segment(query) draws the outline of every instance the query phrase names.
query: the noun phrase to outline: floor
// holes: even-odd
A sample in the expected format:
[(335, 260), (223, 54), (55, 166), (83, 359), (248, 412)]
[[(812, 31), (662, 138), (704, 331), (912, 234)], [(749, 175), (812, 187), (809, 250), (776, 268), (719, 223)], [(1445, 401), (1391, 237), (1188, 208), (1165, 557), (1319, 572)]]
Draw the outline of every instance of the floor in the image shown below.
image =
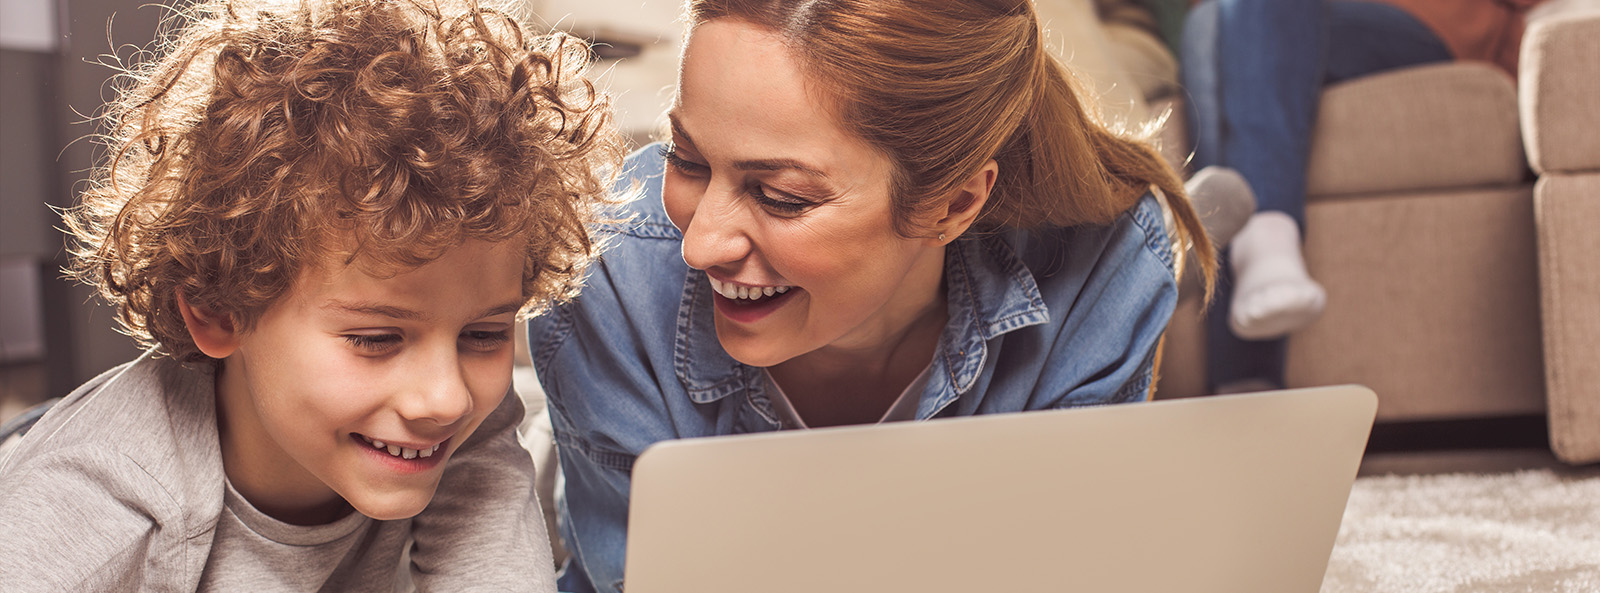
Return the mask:
[(1572, 467), (1558, 460), (1548, 448), (1511, 448), (1507, 449), (1478, 449), (1370, 452), (1363, 458), (1358, 476), (1390, 475), (1425, 475), (1459, 473), (1499, 473), (1527, 469), (1550, 469), (1560, 472), (1569, 471)]

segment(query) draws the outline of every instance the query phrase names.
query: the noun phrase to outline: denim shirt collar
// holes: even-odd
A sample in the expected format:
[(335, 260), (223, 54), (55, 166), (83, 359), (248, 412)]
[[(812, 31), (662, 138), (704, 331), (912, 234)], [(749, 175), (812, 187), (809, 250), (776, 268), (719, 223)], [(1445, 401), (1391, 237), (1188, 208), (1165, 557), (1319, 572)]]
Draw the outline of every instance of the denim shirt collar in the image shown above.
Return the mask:
[[(953, 243), (944, 258), (948, 319), (936, 349), (929, 380), (917, 409), (917, 420), (931, 418), (974, 386), (987, 363), (988, 340), (1023, 327), (1048, 323), (1051, 319), (1034, 278), (1006, 238), (1018, 236), (1016, 232), (961, 239)], [(690, 269), (684, 280), (674, 352), (674, 369), (692, 401), (702, 404), (714, 402), (741, 390), (763, 397), (759, 369), (739, 363), (722, 349), (714, 328), (712, 293), (703, 271)]]

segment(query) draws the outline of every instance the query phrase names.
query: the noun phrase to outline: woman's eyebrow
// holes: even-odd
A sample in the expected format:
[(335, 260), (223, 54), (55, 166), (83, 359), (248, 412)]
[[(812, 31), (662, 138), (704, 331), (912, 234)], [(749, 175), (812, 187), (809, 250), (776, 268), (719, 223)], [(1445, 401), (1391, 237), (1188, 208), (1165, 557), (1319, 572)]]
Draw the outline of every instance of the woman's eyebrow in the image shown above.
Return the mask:
[[(776, 158), (774, 159), (754, 159), (738, 160), (733, 163), (734, 168), (743, 171), (771, 171), (792, 170), (824, 180), (828, 179), (828, 175), (821, 170), (794, 159)], [(667, 115), (673, 134), (683, 139), (684, 143), (690, 146), (695, 146), (692, 136), (685, 131), (675, 113), (669, 111)]]
[(766, 171), (795, 170), (808, 175), (822, 179), (827, 179), (827, 175), (819, 170), (792, 159), (757, 159), (737, 161), (733, 163), (735, 168), (744, 171)]

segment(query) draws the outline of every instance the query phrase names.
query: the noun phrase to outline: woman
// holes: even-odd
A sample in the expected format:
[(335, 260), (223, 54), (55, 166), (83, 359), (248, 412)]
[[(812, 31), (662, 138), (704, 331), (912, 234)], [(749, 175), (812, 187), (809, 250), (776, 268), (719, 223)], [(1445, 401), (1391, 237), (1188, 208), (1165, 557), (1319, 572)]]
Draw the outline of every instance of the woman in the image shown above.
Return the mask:
[[(571, 554), (562, 590), (618, 592), (621, 585), (631, 464), (646, 447), (661, 440), (797, 428), (996, 413), (1145, 400), (1151, 387), (1156, 347), (1176, 299), (1174, 247), (1193, 243), (1209, 278), (1212, 251), (1173, 173), (1149, 146), (1115, 137), (1087, 115), (1059, 64), (1041, 47), (1039, 25), (1027, 0), (824, 0), (811, 2), (692, 0), (670, 142), (633, 155), (625, 185), (642, 191), (579, 298), (531, 322), (533, 360), (549, 397), (565, 480), (559, 520)], [(1152, 186), (1166, 195), (1177, 223), (1173, 241)]]

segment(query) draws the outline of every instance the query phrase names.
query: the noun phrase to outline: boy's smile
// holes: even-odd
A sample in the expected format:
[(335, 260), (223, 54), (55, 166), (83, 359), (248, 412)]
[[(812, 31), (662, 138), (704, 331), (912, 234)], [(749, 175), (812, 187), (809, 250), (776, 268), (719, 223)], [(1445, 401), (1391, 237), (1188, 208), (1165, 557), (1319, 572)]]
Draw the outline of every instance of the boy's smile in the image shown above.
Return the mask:
[(522, 304), (523, 251), (516, 244), (472, 241), (456, 247), (430, 263), (392, 275), (372, 275), (360, 264), (311, 267), (280, 300), (267, 309), (253, 327), (236, 333), (218, 375), (218, 411), (225, 470), (236, 489), (261, 511), (290, 523), (311, 524), (333, 520), (347, 512), (345, 503), (376, 519), (413, 517), (429, 503), (450, 456), (511, 389), (513, 319)]

